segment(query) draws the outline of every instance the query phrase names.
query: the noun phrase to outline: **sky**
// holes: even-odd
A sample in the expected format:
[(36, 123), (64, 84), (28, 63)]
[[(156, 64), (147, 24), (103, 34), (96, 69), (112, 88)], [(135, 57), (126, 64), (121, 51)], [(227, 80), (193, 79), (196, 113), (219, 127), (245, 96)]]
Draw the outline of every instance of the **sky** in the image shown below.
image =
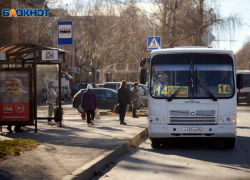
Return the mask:
[[(213, 31), (212, 30), (212, 34), (215, 35), (215, 41), (211, 43), (210, 47), (211, 46), (217, 48), (226, 49), (230, 49), (234, 51), (235, 53), (243, 47), (244, 43), (248, 40), (250, 41), (250, 0), (210, 0), (211, 2), (215, 1), (216, 3), (214, 4), (219, 5), (220, 9), (221, 17), (226, 17), (230, 15), (231, 14), (235, 14), (239, 15), (242, 19), (242, 27), (238, 27), (234, 33), (229, 31), (228, 31), (222, 33), (229, 37), (231, 34), (233, 41), (229, 41), (229, 38), (223, 37), (216, 37), (217, 32)], [(64, 5), (66, 4), (70, 5), (75, 0), (62, 0)], [(204, 0), (208, 2), (210, 1), (208, 0)], [(86, 1), (84, 0), (78, 0), (81, 1)]]
[[(248, 40), (249, 42), (250, 38), (250, 0), (221, 0), (220, 13), (221, 11), (222, 17), (230, 16), (228, 15), (233, 14), (237, 14), (241, 16), (242, 18), (242, 22), (243, 26), (240, 28), (236, 30), (234, 40), (235, 40), (232, 44), (228, 41), (220, 41), (218, 42), (216, 41), (211, 44), (214, 47), (225, 49), (230, 49), (234, 51), (235, 53), (242, 48), (244, 44)], [(218, 38), (215, 40), (224, 40), (222, 39), (218, 39)], [(225, 32), (228, 33), (232, 33), (230, 32)]]

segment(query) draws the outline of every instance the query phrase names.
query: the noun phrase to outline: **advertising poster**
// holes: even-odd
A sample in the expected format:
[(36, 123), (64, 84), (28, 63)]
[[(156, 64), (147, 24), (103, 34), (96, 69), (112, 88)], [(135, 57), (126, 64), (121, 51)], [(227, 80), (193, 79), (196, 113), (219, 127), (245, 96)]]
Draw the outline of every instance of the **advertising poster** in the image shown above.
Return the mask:
[(0, 121), (6, 121), (4, 122), (11, 121), (9, 122), (14, 121), (18, 122), (25, 121), (30, 121), (30, 79), (30, 73), (27, 69), (27, 71), (10, 70), (6, 71), (2, 70), (4, 71), (0, 71)]

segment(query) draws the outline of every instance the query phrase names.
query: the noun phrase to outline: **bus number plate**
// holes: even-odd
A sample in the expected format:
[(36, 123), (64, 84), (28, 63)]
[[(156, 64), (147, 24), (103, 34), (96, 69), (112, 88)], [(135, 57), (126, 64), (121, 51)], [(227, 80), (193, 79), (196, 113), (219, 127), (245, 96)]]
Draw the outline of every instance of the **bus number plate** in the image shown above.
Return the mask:
[(183, 128), (183, 132), (202, 132), (203, 130), (203, 128)]

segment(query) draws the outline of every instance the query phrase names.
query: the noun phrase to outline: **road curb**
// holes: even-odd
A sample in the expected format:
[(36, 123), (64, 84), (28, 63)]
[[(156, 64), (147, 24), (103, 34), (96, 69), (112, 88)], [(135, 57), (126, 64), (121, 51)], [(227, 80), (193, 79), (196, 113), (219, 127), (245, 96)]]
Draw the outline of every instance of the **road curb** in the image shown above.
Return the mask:
[(63, 178), (63, 180), (87, 180), (93, 176), (95, 172), (98, 172), (102, 170), (108, 163), (113, 161), (126, 151), (128, 150), (131, 145), (132, 145), (136, 146), (141, 140), (148, 136), (148, 128), (146, 128), (140, 132), (133, 137), (127, 140), (127, 142), (119, 146), (114, 148), (113, 151), (106, 152), (98, 157), (92, 161), (79, 168), (72, 173), (72, 175), (68, 175)]

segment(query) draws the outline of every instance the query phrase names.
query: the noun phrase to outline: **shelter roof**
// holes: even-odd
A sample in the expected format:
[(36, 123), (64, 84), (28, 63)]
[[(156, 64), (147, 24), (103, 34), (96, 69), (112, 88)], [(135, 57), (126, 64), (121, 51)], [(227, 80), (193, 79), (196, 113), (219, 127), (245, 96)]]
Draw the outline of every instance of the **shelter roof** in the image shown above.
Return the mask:
[(58, 50), (58, 52), (59, 54), (64, 53), (69, 51), (67, 51), (62, 49), (49, 47), (36, 45), (35, 44), (21, 43), (19, 44), (14, 44), (5, 46), (0, 48), (0, 52), (5, 52), (7, 57), (8, 55), (9, 57), (9, 59), (12, 60), (21, 60), (28, 56), (29, 55), (33, 53), (34, 52), (30, 52), (33, 50), (35, 49), (46, 50)]

